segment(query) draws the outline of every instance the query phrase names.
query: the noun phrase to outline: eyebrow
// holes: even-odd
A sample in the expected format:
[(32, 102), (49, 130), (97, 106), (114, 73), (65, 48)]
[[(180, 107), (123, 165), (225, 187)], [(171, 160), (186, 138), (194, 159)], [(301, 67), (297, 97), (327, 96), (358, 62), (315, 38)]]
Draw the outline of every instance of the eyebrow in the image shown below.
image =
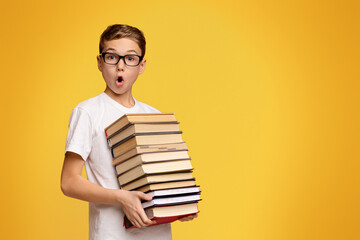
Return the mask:
[[(131, 50), (126, 51), (127, 53), (134, 52), (136, 54), (138, 53), (136, 51), (131, 49)], [(104, 51), (107, 51), (111, 50), (117, 52), (117, 50), (113, 48), (109, 48)]]
[(137, 54), (138, 53), (134, 50), (129, 50), (126, 52), (133, 52)]

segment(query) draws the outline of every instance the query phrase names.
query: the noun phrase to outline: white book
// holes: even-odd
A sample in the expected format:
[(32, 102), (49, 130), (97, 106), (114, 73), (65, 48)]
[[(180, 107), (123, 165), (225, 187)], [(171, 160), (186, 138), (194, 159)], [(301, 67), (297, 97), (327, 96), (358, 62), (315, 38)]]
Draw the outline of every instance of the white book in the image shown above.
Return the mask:
[(170, 197), (156, 198), (150, 201), (144, 202), (142, 204), (143, 208), (146, 208), (154, 206), (170, 205), (183, 204), (192, 202), (196, 202), (201, 200), (199, 194), (195, 194), (193, 195), (180, 196), (174, 197)]
[(196, 187), (189, 187), (177, 188), (169, 189), (157, 190), (151, 191), (145, 194), (152, 196), (151, 197), (167, 196), (174, 195), (179, 195), (195, 193), (199, 193), (200, 191), (199, 187), (195, 186)]

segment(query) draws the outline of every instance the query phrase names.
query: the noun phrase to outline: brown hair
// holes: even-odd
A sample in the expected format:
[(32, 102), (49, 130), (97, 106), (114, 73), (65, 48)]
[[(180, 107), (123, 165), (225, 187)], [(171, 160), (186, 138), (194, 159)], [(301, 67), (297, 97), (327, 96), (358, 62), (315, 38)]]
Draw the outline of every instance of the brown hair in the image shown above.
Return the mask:
[(135, 41), (139, 46), (141, 50), (141, 55), (144, 56), (145, 54), (146, 45), (146, 41), (143, 33), (138, 28), (127, 25), (121, 24), (115, 24), (107, 27), (107, 28), (102, 34), (100, 38), (99, 48), (99, 52), (101, 55), (104, 46), (104, 42), (116, 39), (125, 38), (129, 38)]

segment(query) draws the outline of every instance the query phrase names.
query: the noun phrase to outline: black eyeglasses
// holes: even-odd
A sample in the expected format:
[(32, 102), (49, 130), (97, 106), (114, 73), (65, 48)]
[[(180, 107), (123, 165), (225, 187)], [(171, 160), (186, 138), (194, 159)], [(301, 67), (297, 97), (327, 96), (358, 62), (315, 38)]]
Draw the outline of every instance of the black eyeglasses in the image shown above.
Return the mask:
[(101, 55), (105, 63), (112, 65), (116, 65), (122, 58), (127, 66), (138, 66), (143, 58), (143, 56), (141, 56), (134, 54), (129, 54), (122, 56), (115, 53), (109, 52), (102, 52)]

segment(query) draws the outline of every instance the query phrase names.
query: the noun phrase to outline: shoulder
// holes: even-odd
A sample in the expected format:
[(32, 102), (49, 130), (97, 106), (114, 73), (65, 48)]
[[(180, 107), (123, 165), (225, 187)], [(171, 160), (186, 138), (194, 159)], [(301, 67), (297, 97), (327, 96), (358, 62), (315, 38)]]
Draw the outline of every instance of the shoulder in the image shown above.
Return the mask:
[(104, 102), (102, 96), (102, 94), (100, 94), (96, 96), (88, 99), (82, 102), (81, 102), (76, 106), (75, 107), (73, 111), (77, 111), (84, 112), (91, 116), (100, 112), (104, 105)]
[(149, 105), (139, 101), (135, 99), (137, 106), (138, 106), (138, 110), (145, 113), (159, 113), (161, 112), (157, 109)]
[(92, 125), (96, 124), (98, 121), (100, 116), (103, 114), (104, 110), (104, 106), (105, 104), (102, 98), (101, 94), (99, 95), (91, 98), (79, 103), (79, 104), (74, 107), (71, 113), (70, 118), (70, 122), (78, 123), (79, 122), (89, 122), (91, 126)]
[(101, 99), (101, 93), (100, 95), (90, 98), (84, 101), (79, 103), (75, 108), (77, 108), (85, 110), (91, 110), (92, 108), (96, 108), (98, 106)]

